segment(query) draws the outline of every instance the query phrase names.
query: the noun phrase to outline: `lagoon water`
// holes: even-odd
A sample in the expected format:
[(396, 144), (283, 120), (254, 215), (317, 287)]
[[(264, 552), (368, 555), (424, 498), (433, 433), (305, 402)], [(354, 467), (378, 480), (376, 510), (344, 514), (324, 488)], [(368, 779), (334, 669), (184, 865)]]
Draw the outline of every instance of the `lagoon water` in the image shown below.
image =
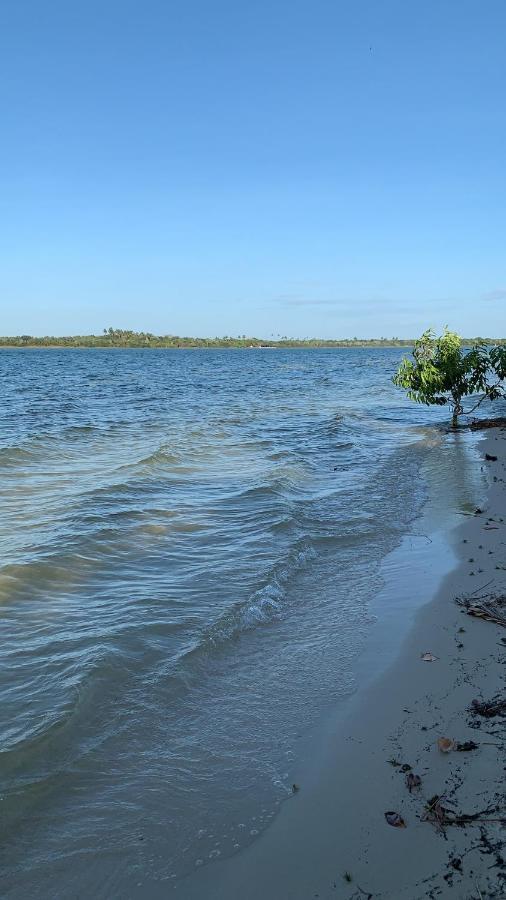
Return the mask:
[(77, 897), (76, 878), (83, 896), (128, 897), (131, 885), (160, 883), (170, 889), (186, 872), (240, 850), (267, 826), (290, 790), (299, 743), (325, 710), (354, 690), (353, 665), (371, 625), (370, 602), (381, 586), (380, 563), (402, 541), (426, 495), (422, 468), (429, 455), (450, 467), (453, 449), (433, 425), (446, 415), (409, 404), (389, 381), (403, 353), (398, 349), (314, 350), (221, 351), (0, 351), (0, 520), (0, 732), (1, 862), (4, 897)]

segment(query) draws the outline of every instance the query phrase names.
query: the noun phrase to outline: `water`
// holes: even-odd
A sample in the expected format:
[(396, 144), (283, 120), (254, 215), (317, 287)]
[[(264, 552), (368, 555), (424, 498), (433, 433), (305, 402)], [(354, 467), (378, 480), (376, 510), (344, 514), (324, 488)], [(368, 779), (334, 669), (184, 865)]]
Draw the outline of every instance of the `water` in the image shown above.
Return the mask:
[(129, 884), (160, 882), (171, 888), (187, 871), (239, 850), (265, 828), (290, 790), (298, 743), (330, 704), (354, 690), (353, 665), (370, 626), (369, 602), (381, 585), (378, 569), (419, 511), (425, 492), (422, 465), (451, 464), (452, 447), (435, 425), (446, 413), (413, 406), (390, 383), (402, 350), (218, 351), (0, 351), (2, 413), (0, 429), (0, 604), (1, 630), (0, 733), (1, 859), (4, 889), (10, 897), (69, 897), (73, 877), (86, 886), (83, 896), (129, 896)]

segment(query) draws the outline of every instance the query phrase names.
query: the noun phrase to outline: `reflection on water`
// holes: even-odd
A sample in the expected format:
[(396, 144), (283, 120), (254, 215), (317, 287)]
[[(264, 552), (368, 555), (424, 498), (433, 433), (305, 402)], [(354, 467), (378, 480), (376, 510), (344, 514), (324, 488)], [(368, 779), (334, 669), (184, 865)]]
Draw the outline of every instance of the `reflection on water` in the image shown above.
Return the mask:
[[(402, 354), (398, 350), (297, 351), (222, 351), (3, 351), (0, 355), (3, 412), (0, 430), (0, 611), (2, 627), (0, 700), (2, 823), (2, 865), (9, 897), (69, 896), (69, 878), (79, 875), (90, 896), (127, 896), (132, 877), (172, 883), (185, 871), (242, 847), (264, 828), (289, 790), (291, 766), (299, 739), (331, 702), (353, 690), (352, 666), (370, 626), (369, 600), (381, 585), (380, 562), (400, 541), (423, 501), (427, 476), (440, 479), (442, 512), (468, 482), (468, 442), (433, 427), (445, 414), (410, 405), (388, 382)], [(101, 881), (90, 882), (89, 858)]]

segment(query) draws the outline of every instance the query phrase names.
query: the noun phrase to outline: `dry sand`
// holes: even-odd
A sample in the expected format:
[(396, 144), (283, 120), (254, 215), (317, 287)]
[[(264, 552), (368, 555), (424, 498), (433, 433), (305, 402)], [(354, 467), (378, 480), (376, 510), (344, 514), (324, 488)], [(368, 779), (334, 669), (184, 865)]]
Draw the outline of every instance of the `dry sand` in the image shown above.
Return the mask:
[[(454, 601), (461, 595), (506, 594), (506, 433), (492, 428), (479, 445), (489, 485), (482, 512), (466, 517), (454, 538), (460, 560), (456, 570), (446, 577), (435, 599), (420, 611), (394, 665), (352, 703), (347, 716), (329, 727), (320, 756), (301, 774), (300, 789), (285, 804), (275, 822), (255, 843), (235, 857), (197, 871), (177, 887), (176, 895), (187, 900), (266, 900), (359, 900), (366, 897), (411, 900), (422, 898), (506, 898), (506, 868), (503, 857), (506, 818), (506, 799), (504, 790), (506, 717), (485, 718), (469, 711), (473, 700), (504, 696), (504, 667), (506, 628), (468, 616)], [(466, 825), (439, 826), (423, 819), (426, 804), (435, 794), (445, 798), (440, 802), (451, 816), (480, 813), (479, 817)], [(437, 746), (438, 737), (479, 744), (476, 750), (441, 752)], [(388, 760), (411, 766), (411, 772), (421, 777), (421, 786), (409, 793), (403, 768)], [(406, 822), (406, 828), (391, 827), (385, 820), (386, 811), (398, 812)], [(438, 658), (429, 663), (420, 658), (426, 650)], [(497, 461), (484, 462), (485, 452), (498, 457)]]

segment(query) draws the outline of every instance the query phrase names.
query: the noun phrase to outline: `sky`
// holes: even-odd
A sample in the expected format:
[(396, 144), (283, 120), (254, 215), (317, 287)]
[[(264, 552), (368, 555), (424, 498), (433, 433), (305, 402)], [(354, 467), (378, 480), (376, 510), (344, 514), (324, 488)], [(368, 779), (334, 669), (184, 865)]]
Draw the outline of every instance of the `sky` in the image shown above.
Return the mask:
[(0, 334), (94, 334), (109, 326), (167, 334), (317, 337), (414, 337), (427, 327), (451, 327), (466, 336), (506, 336), (506, 4), (501, 0), (310, 0), (4, 0), (0, 5)]

